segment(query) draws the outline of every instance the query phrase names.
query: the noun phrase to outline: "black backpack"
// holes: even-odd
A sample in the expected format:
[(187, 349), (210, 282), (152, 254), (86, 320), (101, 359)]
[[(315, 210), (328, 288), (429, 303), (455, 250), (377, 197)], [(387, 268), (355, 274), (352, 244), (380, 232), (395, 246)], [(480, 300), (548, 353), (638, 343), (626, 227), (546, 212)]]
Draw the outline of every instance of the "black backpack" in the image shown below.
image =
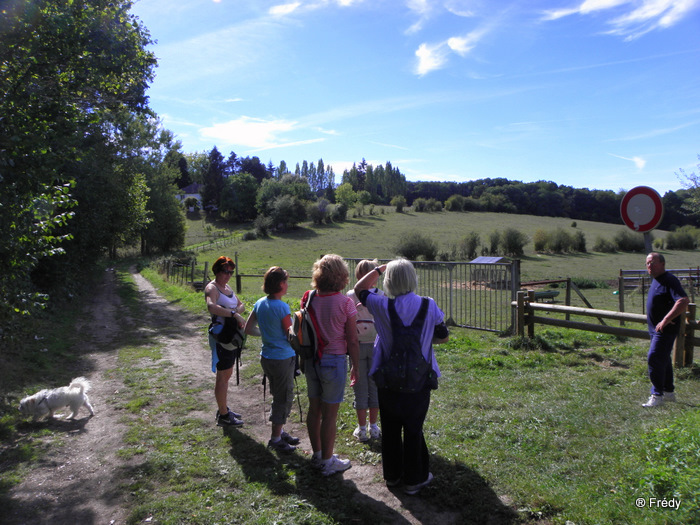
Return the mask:
[(384, 388), (394, 391), (406, 393), (412, 393), (421, 391), (426, 388), (437, 389), (437, 376), (432, 368), (432, 347), (430, 356), (431, 361), (426, 361), (421, 351), (421, 335), (429, 304), (429, 299), (423, 296), (420, 309), (410, 326), (404, 326), (395, 309), (394, 299), (388, 299), (388, 310), (391, 323), (393, 343), (389, 357), (378, 368), (372, 376), (378, 388)]

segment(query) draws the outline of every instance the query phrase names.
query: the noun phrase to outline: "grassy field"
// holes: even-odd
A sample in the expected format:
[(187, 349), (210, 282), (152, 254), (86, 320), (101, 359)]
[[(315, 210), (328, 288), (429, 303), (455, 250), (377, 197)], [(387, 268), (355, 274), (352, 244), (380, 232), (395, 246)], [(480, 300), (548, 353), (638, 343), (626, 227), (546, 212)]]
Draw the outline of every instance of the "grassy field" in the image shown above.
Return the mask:
[[(242, 241), (242, 233), (252, 230), (252, 225), (219, 225), (202, 220), (188, 220), (186, 245), (200, 245), (212, 239), (230, 239), (227, 246), (197, 252), (198, 261), (212, 263), (219, 255), (238, 256), (239, 270), (242, 274), (261, 275), (272, 265), (282, 266), (299, 279), (291, 279), (289, 297), (300, 297), (309, 286), (309, 277), (314, 260), (326, 253), (336, 253), (349, 258), (391, 258), (395, 256), (395, 248), (401, 235), (418, 230), (435, 239), (440, 250), (446, 251), (470, 232), (478, 232), (482, 242), (488, 243), (489, 233), (515, 227), (531, 239), (537, 229), (550, 231), (561, 228), (571, 232), (583, 231), (590, 251), (597, 237), (612, 239), (617, 232), (628, 230), (625, 226), (577, 220), (575, 229), (571, 219), (491, 213), (458, 213), (452, 212), (430, 213), (397, 213), (390, 207), (378, 207), (372, 216), (365, 215), (337, 224), (315, 226), (305, 223), (295, 230), (252, 241)], [(593, 252), (564, 255), (541, 254), (535, 253), (530, 239), (521, 262), (521, 282), (573, 277), (611, 283), (612, 288), (584, 290), (585, 297), (596, 308), (617, 310), (619, 300), (613, 295), (620, 269), (644, 270), (645, 255), (640, 253), (618, 253), (608, 254)], [(700, 254), (696, 251), (665, 251), (668, 268), (687, 268), (700, 266)], [(243, 291), (256, 294), (260, 285), (260, 278), (243, 278)], [(642, 311), (641, 297), (632, 295), (628, 300), (625, 311)], [(586, 306), (574, 293), (574, 306)], [(654, 237), (663, 238), (667, 232), (654, 232)]]
[[(461, 523), (700, 524), (700, 410), (700, 368), (696, 365), (676, 372), (679, 402), (650, 412), (639, 405), (648, 395), (644, 341), (567, 330), (539, 329), (534, 340), (498, 336), (492, 333), (454, 329), (449, 343), (435, 348), (443, 377), (433, 397), (425, 428), (436, 482), (421, 495), (427, 502), (459, 514)], [(169, 517), (160, 523), (379, 523), (374, 516), (363, 514), (350, 491), (334, 478), (322, 484), (305, 463), (295, 458), (279, 461), (263, 453), (264, 445), (244, 435), (230, 439), (201, 425), (187, 414), (203, 408), (194, 400), (199, 389), (185, 377), (173, 377), (157, 346), (127, 336), (136, 329), (131, 325), (118, 349), (119, 363), (115, 372), (132, 386), (122, 402), (129, 431), (120, 453), (126, 460), (137, 456), (147, 468), (124, 476), (122, 487), (133, 503), (130, 523), (142, 522), (151, 513)], [(396, 214), (387, 210), (386, 214), (353, 219), (344, 224), (301, 229), (267, 239), (232, 244), (244, 272), (259, 273), (274, 263), (307, 275), (315, 257), (333, 251), (349, 257), (391, 257), (395, 238), (411, 228), (429, 232), (447, 244), (457, 232), (479, 231), (484, 239), (489, 231), (513, 226), (537, 228), (571, 227), (569, 220), (486, 214)], [(2, 444), (0, 500), (5, 507), (7, 492), (35, 462), (40, 462), (46, 442), (60, 448), (61, 438), (39, 428), (20, 434), (15, 402), (42, 380), (41, 371), (52, 367), (57, 375), (69, 376), (79, 357), (70, 354), (71, 343), (78, 335), (71, 330), (82, 311), (77, 304), (41, 321), (37, 328), (52, 336), (40, 343), (33, 341), (0, 372), (3, 414), (0, 423)], [(584, 277), (594, 279), (615, 279), (620, 268), (643, 268), (642, 254), (593, 254), (537, 257), (528, 249), (523, 264), (524, 278)], [(356, 419), (350, 402), (341, 404), (337, 452), (358, 464), (380, 462), (379, 447), (359, 445), (351, 436)], [(162, 281), (156, 273), (145, 268), (144, 273), (173, 304), (205, 317), (201, 294)], [(125, 260), (118, 270), (125, 307), (138, 312), (139, 295), (132, 293)], [(610, 237), (618, 226), (576, 222), (591, 244), (597, 232)], [(667, 252), (670, 267), (697, 265), (695, 252)], [(158, 398), (163, 389), (179, 393), (165, 404), (143, 404), (142, 399)], [(260, 370), (249, 365), (240, 380), (248, 385), (260, 382)], [(249, 305), (261, 295), (257, 283), (245, 288), (242, 298)], [(682, 501), (678, 511), (651, 504), (673, 498)], [(180, 422), (175, 427), (158, 415), (166, 411)], [(250, 338), (248, 353), (257, 354), (259, 339)], [(212, 261), (220, 252), (202, 252), (199, 259)], [(20, 370), (35, 370), (37, 377), (21, 377)], [(190, 225), (190, 238), (205, 224)], [(49, 347), (47, 354), (38, 353), (35, 344)], [(232, 459), (221, 455), (220, 450), (231, 450)], [(301, 400), (306, 413), (303, 378)]]

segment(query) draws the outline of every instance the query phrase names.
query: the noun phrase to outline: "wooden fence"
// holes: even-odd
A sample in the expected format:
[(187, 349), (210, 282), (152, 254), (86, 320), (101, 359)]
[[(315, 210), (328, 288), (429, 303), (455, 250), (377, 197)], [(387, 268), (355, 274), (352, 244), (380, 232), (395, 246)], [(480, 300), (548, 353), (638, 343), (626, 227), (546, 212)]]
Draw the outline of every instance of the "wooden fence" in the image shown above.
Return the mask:
[[(511, 304), (516, 310), (516, 334), (523, 337), (526, 330), (529, 338), (534, 338), (535, 324), (548, 325), (642, 339), (650, 339), (648, 331), (628, 328), (624, 326), (609, 326), (601, 322), (604, 318), (616, 320), (622, 325), (626, 322), (647, 324), (646, 315), (552, 304), (544, 304), (536, 302), (534, 290), (518, 291), (516, 300)], [(700, 339), (695, 337), (695, 330), (699, 329), (696, 319), (696, 304), (690, 304), (685, 315), (680, 318), (681, 323), (680, 330), (673, 352), (673, 362), (676, 367), (690, 366), (693, 362), (694, 346), (700, 345)], [(601, 324), (570, 320), (572, 315), (598, 318)], [(536, 312), (567, 315), (565, 319), (536, 315)]]

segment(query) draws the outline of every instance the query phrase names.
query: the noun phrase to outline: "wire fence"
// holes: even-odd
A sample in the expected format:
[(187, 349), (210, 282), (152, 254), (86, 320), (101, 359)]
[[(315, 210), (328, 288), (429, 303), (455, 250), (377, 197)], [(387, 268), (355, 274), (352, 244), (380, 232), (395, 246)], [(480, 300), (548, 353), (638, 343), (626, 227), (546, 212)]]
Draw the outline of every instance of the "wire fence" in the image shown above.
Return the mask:
[[(515, 326), (515, 318), (511, 303), (515, 301), (520, 282), (520, 260), (509, 262), (489, 263), (412, 261), (418, 275), (418, 285), (417, 294), (432, 297), (445, 314), (448, 325), (511, 334)], [(159, 270), (172, 282), (188, 284), (201, 291), (211, 278), (208, 261), (198, 265), (194, 260), (191, 264), (180, 264), (170, 261), (164, 261)], [(238, 274), (238, 257), (236, 253), (236, 292), (241, 293), (243, 279), (255, 279), (258, 284), (264, 275), (257, 274)], [(345, 292), (355, 285), (355, 267), (363, 259), (347, 258), (351, 279)], [(311, 280), (310, 275), (298, 276), (291, 276), (289, 278)], [(391, 260), (380, 260), (381, 264)]]

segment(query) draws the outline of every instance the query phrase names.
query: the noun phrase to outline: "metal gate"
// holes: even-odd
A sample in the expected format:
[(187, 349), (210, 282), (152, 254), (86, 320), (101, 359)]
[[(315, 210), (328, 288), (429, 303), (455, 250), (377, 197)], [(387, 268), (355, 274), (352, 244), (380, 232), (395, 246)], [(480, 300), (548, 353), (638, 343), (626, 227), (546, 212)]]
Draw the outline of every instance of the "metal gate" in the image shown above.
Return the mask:
[[(512, 333), (515, 325), (514, 310), (510, 304), (516, 300), (520, 282), (520, 260), (509, 262), (485, 263), (455, 262), (436, 262), (412, 261), (418, 275), (418, 287), (417, 294), (432, 297), (445, 314), (447, 325), (504, 333)], [(346, 259), (350, 268), (351, 278), (350, 286), (354, 286), (354, 271), (357, 263), (363, 259)], [(382, 264), (391, 260), (380, 260)]]

